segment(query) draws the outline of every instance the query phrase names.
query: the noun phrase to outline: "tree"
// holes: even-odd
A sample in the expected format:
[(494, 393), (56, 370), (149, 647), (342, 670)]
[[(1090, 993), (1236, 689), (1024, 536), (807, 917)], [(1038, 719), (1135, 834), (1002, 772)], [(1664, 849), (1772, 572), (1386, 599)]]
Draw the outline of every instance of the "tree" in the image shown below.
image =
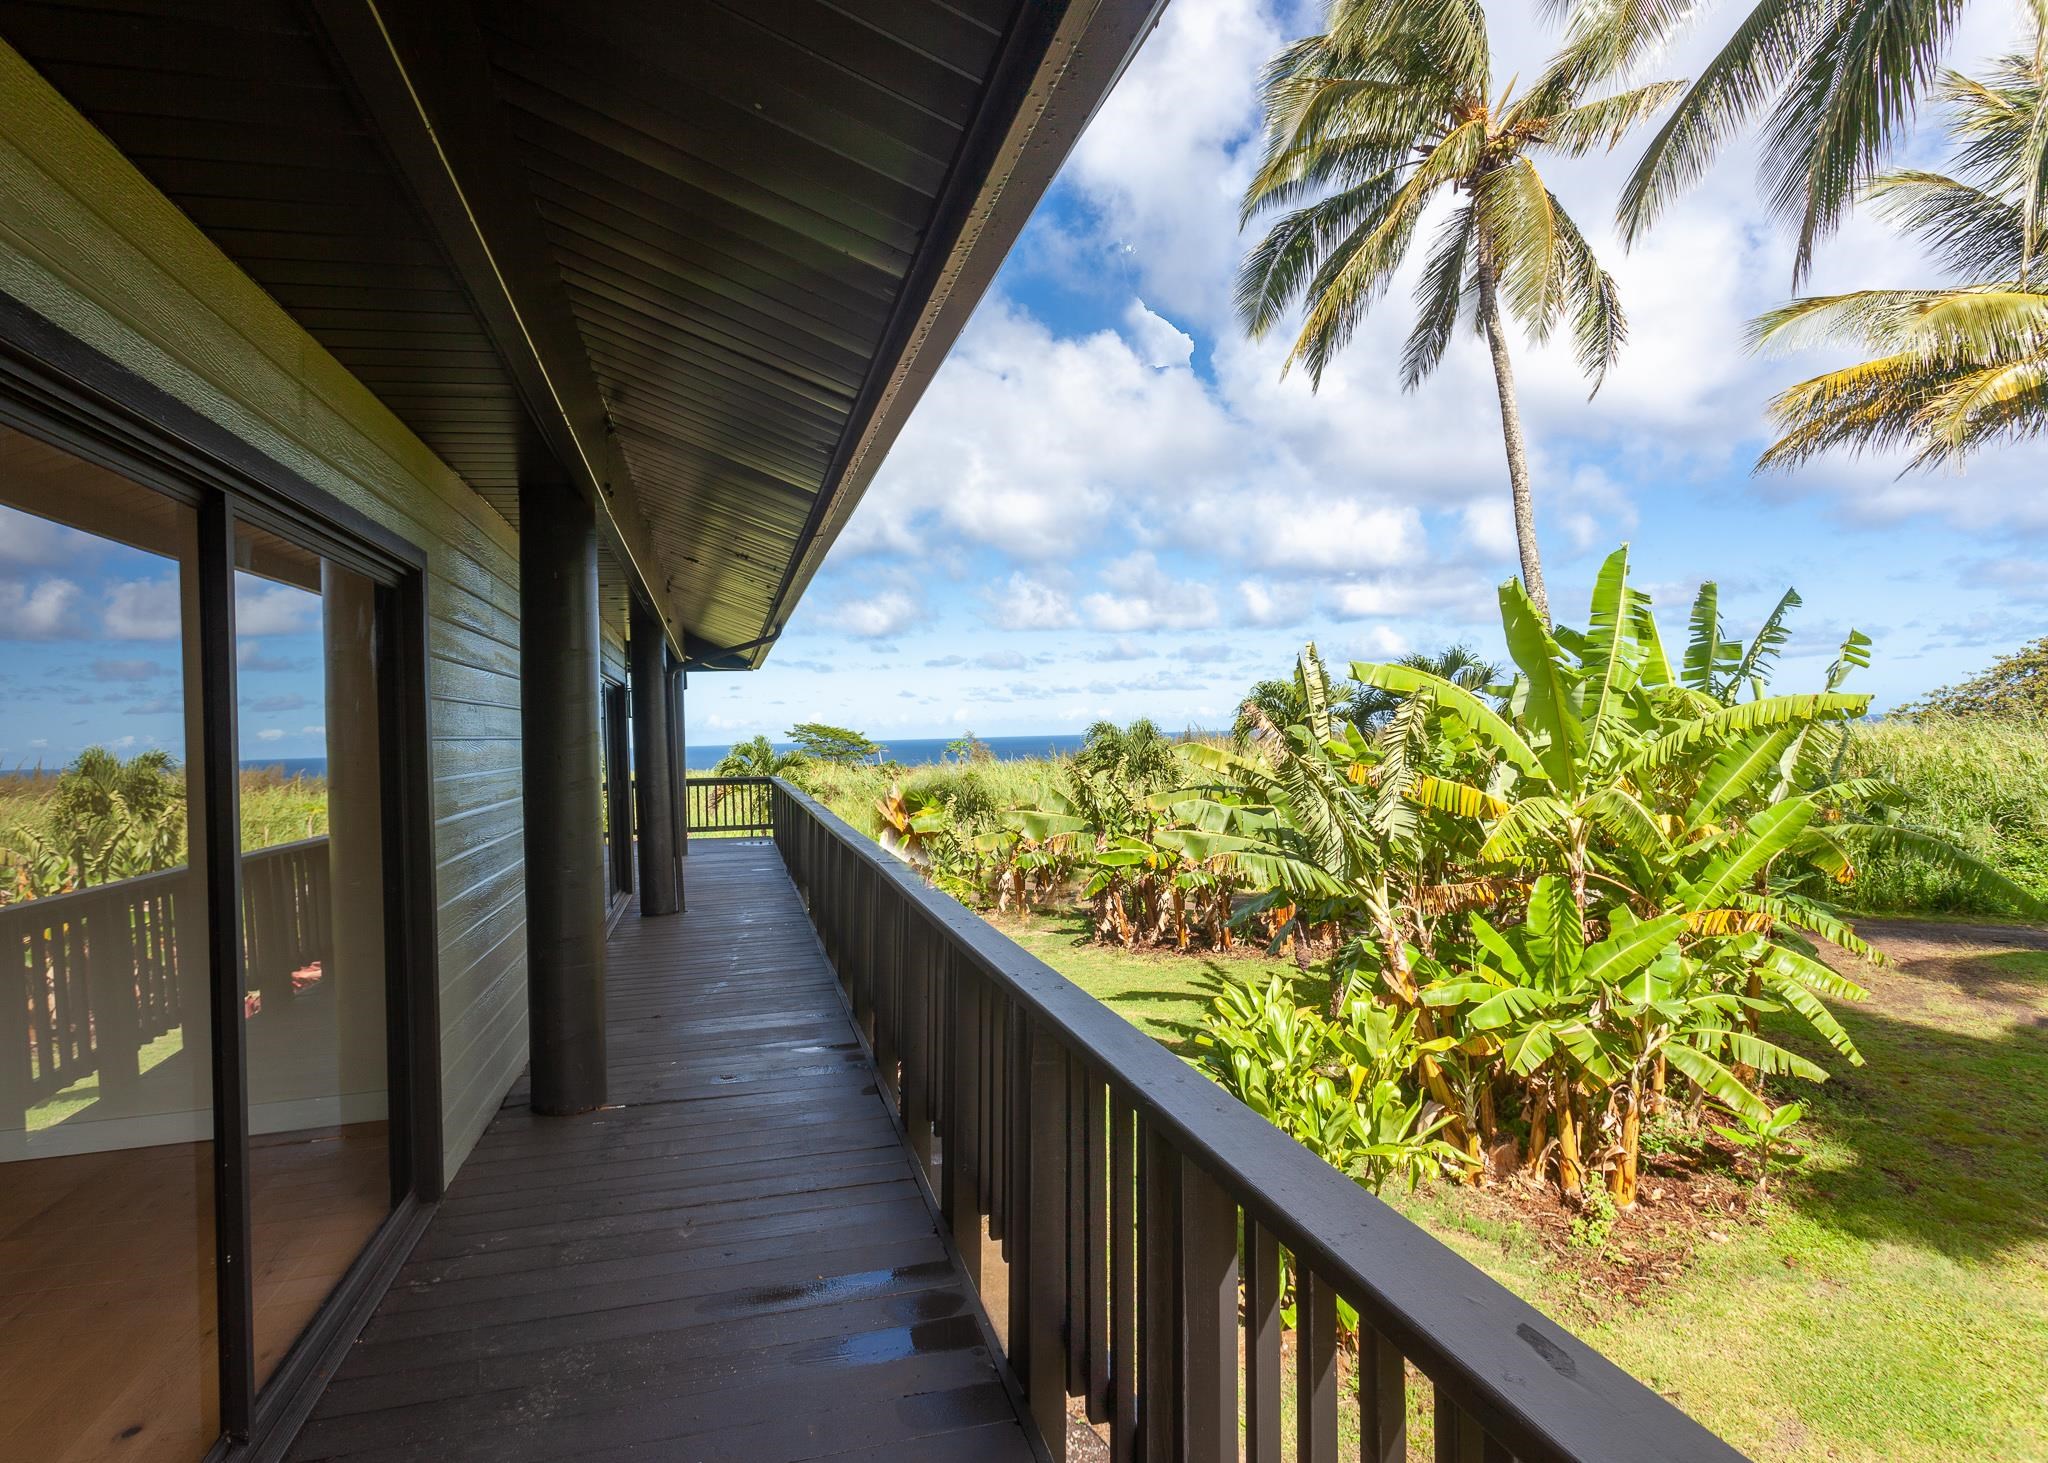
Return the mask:
[(839, 765), (857, 765), (878, 760), (883, 748), (865, 735), (853, 730), (820, 722), (802, 722), (789, 729), (788, 734), (805, 757), (822, 762)]
[(167, 753), (152, 749), (125, 762), (104, 747), (87, 747), (57, 779), (45, 831), (23, 826), (11, 831), (14, 896), (37, 897), (129, 878), (175, 866), (185, 858), (185, 782)]
[(995, 760), (994, 752), (986, 742), (979, 738), (970, 730), (966, 730), (961, 736), (950, 741), (944, 750), (945, 760), (966, 764), (988, 763)]
[(771, 777), (788, 775), (802, 770), (808, 761), (802, 753), (794, 751), (778, 751), (765, 735), (757, 735), (749, 740), (734, 744), (712, 769), (713, 775), (722, 777), (745, 776)]
[(1962, 716), (2025, 716), (2048, 717), (2048, 636), (2043, 636), (1996, 660), (1988, 670), (1958, 684), (1934, 689), (1918, 702), (1899, 708), (1903, 714), (1928, 713)]
[(1402, 355), (1403, 386), (1411, 390), (1435, 370), (1459, 321), (1468, 317), (1489, 346), (1502, 420), (1523, 581), (1540, 614), (1549, 615), (1531, 502), (1527, 454), (1503, 315), (1511, 315), (1532, 341), (1543, 342), (1560, 322), (1568, 322), (1580, 367), (1598, 385), (1619, 352), (1626, 328), (1615, 285), (1534, 165), (1536, 153), (1570, 158), (1609, 148), (1683, 90), (1683, 82), (1659, 82), (1590, 98), (1634, 58), (1617, 23), (1604, 9), (1588, 8), (1573, 18), (1563, 48), (1519, 98), (1512, 84), (1495, 94), (1483, 11), (1474, 0), (1332, 0), (1327, 32), (1298, 41), (1270, 62), (1263, 81), (1266, 153), (1242, 200), (1245, 222), (1270, 208), (1289, 207), (1240, 267), (1236, 304), (1250, 334), (1262, 338), (1299, 299), (1307, 312), (1286, 364), (1303, 364), (1315, 384), (1402, 267), (1424, 212), (1440, 194), (1459, 199), (1435, 238), (1420, 278), (1418, 317)]
[[(1233, 733), (1242, 742), (1269, 732), (1279, 732), (1306, 719), (1307, 705), (1304, 678), (1312, 669), (1327, 683), (1328, 677), (1314, 644), (1304, 650), (1302, 662), (1293, 677), (1268, 679), (1255, 683), (1241, 703)], [(1501, 677), (1500, 666), (1481, 657), (1461, 641), (1436, 652), (1409, 652), (1398, 663), (1417, 669), (1426, 670), (1471, 690), (1483, 691)], [(1398, 706), (1399, 698), (1372, 687), (1353, 683), (1347, 692), (1333, 692), (1332, 712), (1368, 733), (1380, 725)]]
[(1128, 787), (1135, 796), (1163, 785), (1177, 773), (1173, 742), (1147, 718), (1139, 718), (1123, 728), (1108, 720), (1094, 722), (1084, 733), (1083, 745), (1073, 756), (1074, 769), (1087, 776), (1108, 779)]
[[(1807, 276), (1817, 242), (1836, 228), (1863, 186), (1880, 172), (1892, 148), (1912, 122), (1921, 90), (1940, 73), (1939, 67), (1966, 0), (1756, 0), (1729, 39), (1696, 79), (1651, 142), (1625, 187), (1618, 212), (1625, 241), (1632, 244), (1676, 197), (1710, 168), (1717, 152), (1765, 108), (1770, 108), (1759, 153), (1760, 186), (1769, 207), (1796, 230), (1794, 286)], [(1618, 66), (1632, 65), (1656, 51), (1705, 7), (1668, 0), (1616, 0), (1604, 28)]]
[(1865, 193), (1903, 232), (1916, 239), (1957, 283), (1937, 288), (1869, 290), (1796, 300), (1752, 324), (1752, 343), (1776, 350), (1847, 341), (1873, 357), (1800, 382), (1773, 398), (1770, 412), (1783, 435), (1760, 457), (1759, 468), (1793, 466), (1830, 449), (1906, 448), (1911, 468), (1952, 463), (1991, 443), (2027, 439), (2048, 431), (2048, 294), (2039, 289), (2048, 196), (2048, 78), (2038, 20), (2031, 47), (2001, 58), (1983, 81), (1944, 71), (1939, 91), (1951, 110), (1956, 149), (1953, 175), (1911, 169), (1878, 178)]

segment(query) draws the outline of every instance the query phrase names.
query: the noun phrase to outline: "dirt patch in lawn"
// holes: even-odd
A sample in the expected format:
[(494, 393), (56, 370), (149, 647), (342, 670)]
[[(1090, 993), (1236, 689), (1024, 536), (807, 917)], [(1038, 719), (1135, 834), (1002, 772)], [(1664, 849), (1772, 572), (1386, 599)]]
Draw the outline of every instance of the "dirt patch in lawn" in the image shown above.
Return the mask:
[(1857, 921), (1857, 933), (1886, 954), (1889, 964), (1878, 967), (1831, 946), (1823, 948), (1828, 964), (1871, 990), (1867, 1009), (1911, 1019), (1923, 1018), (1935, 1005), (1961, 1006), (1982, 1019), (2048, 1026), (2048, 980), (2048, 958), (2038, 962), (2025, 957), (2048, 956), (2048, 929), (2013, 924), (1867, 919)]

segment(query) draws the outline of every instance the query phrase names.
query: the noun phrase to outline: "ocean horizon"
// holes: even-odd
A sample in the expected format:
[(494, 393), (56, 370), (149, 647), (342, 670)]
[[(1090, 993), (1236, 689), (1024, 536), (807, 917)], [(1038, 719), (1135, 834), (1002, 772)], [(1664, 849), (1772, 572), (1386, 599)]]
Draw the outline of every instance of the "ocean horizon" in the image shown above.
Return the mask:
[[(1081, 733), (1047, 734), (979, 737), (998, 762), (1071, 755), (1080, 749), (1086, 739)], [(946, 762), (948, 749), (959, 739), (950, 737), (882, 739), (881, 760), (909, 767), (934, 765)], [(328, 770), (325, 757), (244, 758), (239, 765), (244, 772), (271, 772), (284, 777), (324, 778)], [(732, 748), (729, 744), (694, 744), (686, 746), (686, 769), (699, 772), (711, 770)], [(0, 771), (0, 777), (54, 779), (63, 770), (61, 765)], [(794, 751), (794, 742), (776, 741), (772, 743), (778, 751)]]
[[(1079, 750), (1085, 739), (1082, 733), (979, 737), (998, 762), (1067, 755)], [(934, 765), (946, 761), (947, 749), (959, 739), (951, 737), (876, 739), (882, 747), (881, 760), (908, 766)], [(693, 771), (708, 771), (730, 751), (732, 744), (686, 745), (686, 767)], [(777, 751), (794, 751), (794, 742), (772, 741)]]

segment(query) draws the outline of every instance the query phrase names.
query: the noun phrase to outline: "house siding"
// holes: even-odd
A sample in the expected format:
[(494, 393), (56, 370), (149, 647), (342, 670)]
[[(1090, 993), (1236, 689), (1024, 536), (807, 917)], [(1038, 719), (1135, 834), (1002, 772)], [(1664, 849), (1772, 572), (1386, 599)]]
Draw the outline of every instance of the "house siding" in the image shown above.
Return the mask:
[(527, 1060), (526, 947), (522, 828), (517, 536), (499, 516), (234, 264), (10, 47), (0, 45), (0, 289), (341, 501), (417, 546), (427, 558), (428, 679), (441, 1019), (444, 1172), (454, 1174)]

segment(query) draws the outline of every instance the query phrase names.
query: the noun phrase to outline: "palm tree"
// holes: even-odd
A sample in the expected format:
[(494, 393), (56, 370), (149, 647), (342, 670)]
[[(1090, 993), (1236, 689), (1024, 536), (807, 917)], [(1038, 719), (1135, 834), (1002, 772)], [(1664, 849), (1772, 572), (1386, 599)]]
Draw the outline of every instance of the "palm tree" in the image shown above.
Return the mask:
[(1787, 350), (1825, 341), (1849, 341), (1872, 353), (1872, 358), (1799, 382), (1773, 399), (1770, 413), (1783, 435), (1760, 457), (1759, 468), (1795, 465), (1830, 449), (1906, 448), (1910, 468), (1953, 462), (1990, 443), (2026, 439), (2048, 431), (2048, 296), (2038, 286), (2048, 234), (2048, 66), (2044, 66), (2041, 24), (2035, 22), (2033, 47), (2001, 58), (1984, 81), (1945, 71), (1939, 88), (1953, 115), (1954, 173), (1899, 171), (1878, 178), (1865, 194), (1960, 283), (1944, 288), (1863, 291), (1795, 300), (1752, 324), (1753, 345)]
[(1401, 267), (1425, 211), (1440, 194), (1459, 200), (1437, 231), (1420, 281), (1418, 319), (1402, 353), (1403, 388), (1413, 389), (1434, 370), (1466, 312), (1489, 346), (1501, 411), (1523, 580), (1540, 613), (1548, 614), (1531, 503), (1526, 451), (1502, 308), (1539, 344), (1560, 321), (1568, 321), (1581, 369), (1598, 385), (1622, 345), (1626, 326), (1614, 284), (1535, 166), (1533, 154), (1575, 157), (1613, 145), (1683, 89), (1683, 82), (1659, 82), (1589, 99), (1632, 55), (1605, 11), (1585, 10), (1573, 19), (1564, 46), (1526, 92), (1494, 91), (1484, 13), (1476, 0), (1332, 0), (1326, 32), (1297, 41), (1270, 62), (1262, 83), (1267, 151), (1242, 200), (1244, 222), (1271, 208), (1290, 207), (1241, 265), (1236, 304), (1250, 334), (1261, 338), (1300, 298), (1307, 314), (1285, 365), (1304, 364), (1315, 384)]
[[(1749, 12), (1657, 132), (1625, 187), (1618, 212), (1625, 240), (1631, 244), (1681, 192), (1706, 172), (1718, 149), (1769, 106), (1760, 152), (1760, 184), (1769, 207), (1795, 228), (1794, 287), (1810, 270), (1815, 245), (1834, 229), (1913, 121), (1921, 90), (1944, 74), (1939, 66), (1968, 0), (1754, 0)], [(1613, 0), (1607, 30), (1621, 65), (1653, 52), (1706, 7), (1683, 0)], [(2027, 190), (2028, 209), (2038, 219), (2048, 175), (2040, 167), (2048, 138), (2037, 130), (2033, 140), (2034, 184)], [(2038, 28), (2042, 0), (2027, 0)]]
[(751, 739), (733, 744), (712, 770), (712, 775), (720, 777), (744, 776), (777, 777), (800, 771), (807, 766), (807, 760), (800, 752), (777, 750), (765, 735), (757, 735)]
[[(1279, 737), (1289, 727), (1308, 721), (1312, 682), (1328, 686), (1329, 677), (1314, 642), (1303, 650), (1296, 672), (1290, 677), (1262, 680), (1254, 684), (1241, 703), (1232, 733), (1241, 742), (1268, 735)], [(1469, 690), (1484, 691), (1503, 676), (1499, 664), (1485, 660), (1461, 641), (1436, 652), (1413, 651), (1402, 656), (1396, 663), (1431, 673)], [(1330, 713), (1370, 734), (1398, 709), (1401, 697), (1374, 687), (1355, 683), (1346, 695), (1330, 690)]]

